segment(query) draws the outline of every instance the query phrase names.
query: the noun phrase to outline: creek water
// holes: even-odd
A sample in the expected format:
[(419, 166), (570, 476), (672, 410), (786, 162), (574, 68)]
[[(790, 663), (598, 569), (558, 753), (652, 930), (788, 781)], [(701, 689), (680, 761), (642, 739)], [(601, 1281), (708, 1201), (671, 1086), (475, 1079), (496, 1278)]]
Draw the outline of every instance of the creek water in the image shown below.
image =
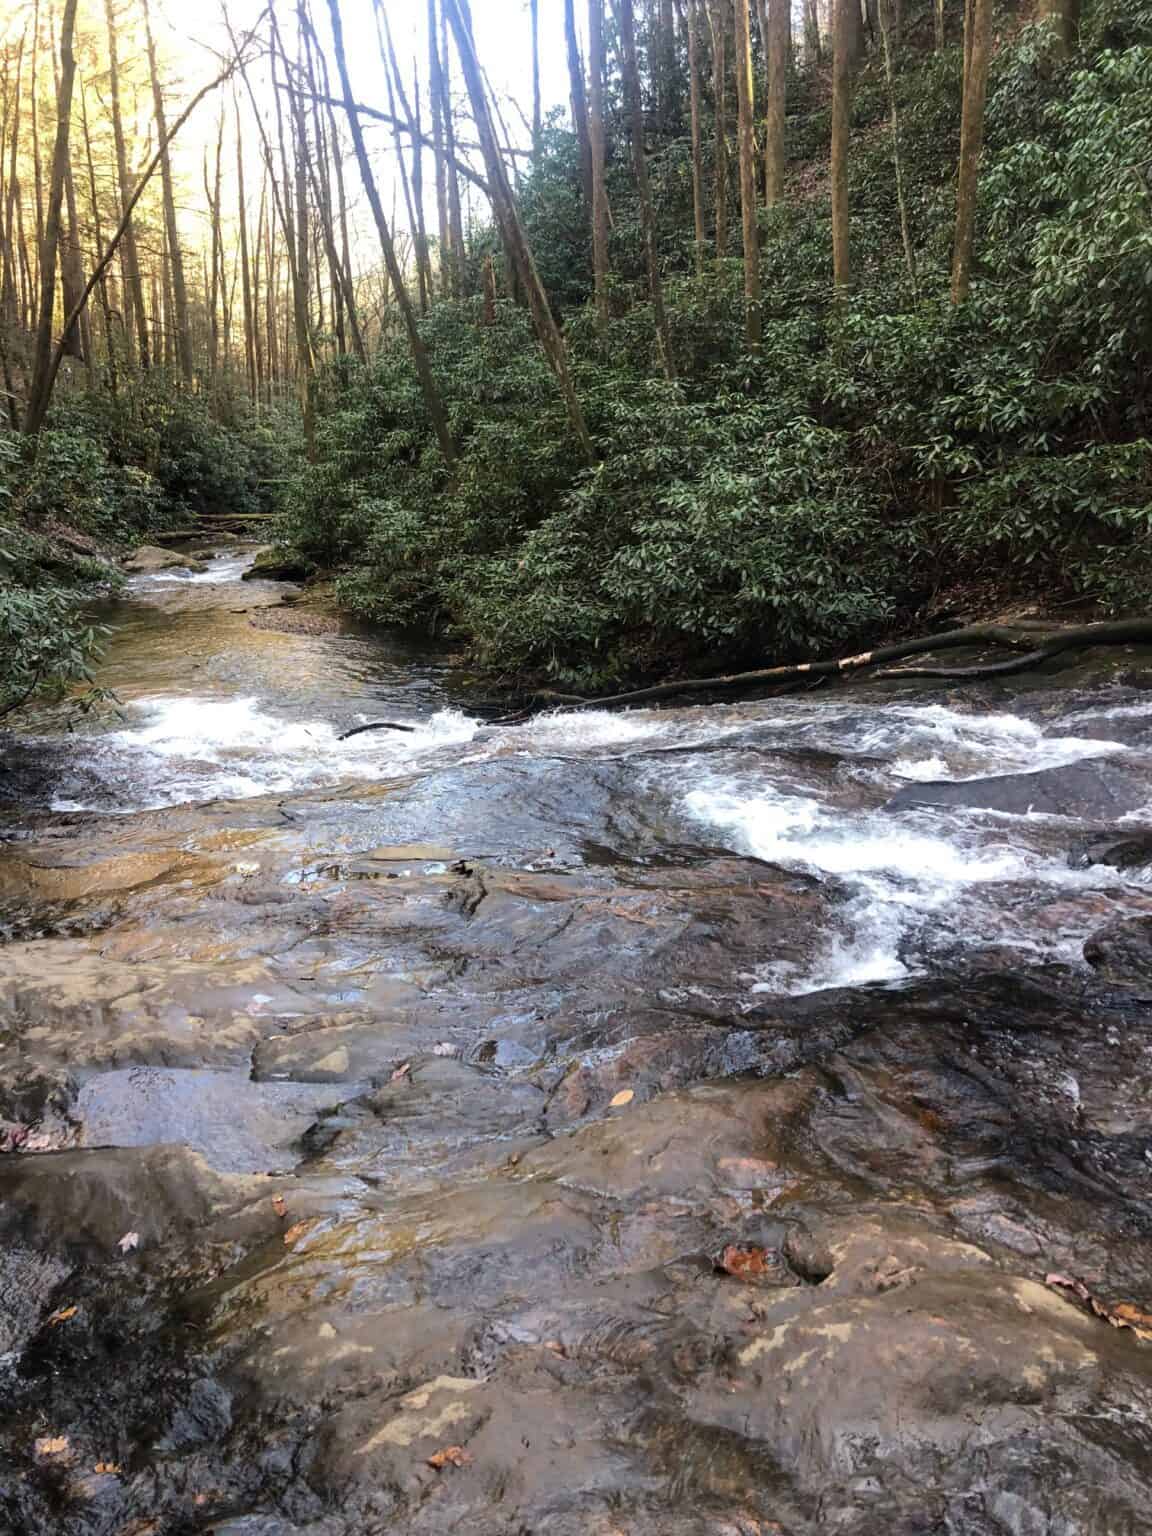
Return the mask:
[[(204, 1532), (249, 1536), (386, 1531), (713, 1532), (1130, 1532), (1152, 1528), (1152, 1344), (1102, 1317), (1145, 1317), (1152, 1166), (1152, 695), (1141, 655), (1016, 684), (931, 692), (885, 684), (674, 709), (544, 715), (518, 728), (496, 725), (449, 652), (300, 617), (279, 584), (241, 581), (248, 555), (227, 549), (198, 570), (137, 577), (103, 617), (113, 629), (98, 679), (117, 703), (78, 722), (59, 705), (30, 715), (0, 749), (0, 932), (0, 1179), (7, 1248), (0, 1262), (0, 1360), (17, 1413), (2, 1433), (0, 1516), (13, 1531)], [(1046, 1278), (1057, 1269), (1099, 1300), (1095, 1312)], [(338, 738), (375, 719), (410, 727)]]

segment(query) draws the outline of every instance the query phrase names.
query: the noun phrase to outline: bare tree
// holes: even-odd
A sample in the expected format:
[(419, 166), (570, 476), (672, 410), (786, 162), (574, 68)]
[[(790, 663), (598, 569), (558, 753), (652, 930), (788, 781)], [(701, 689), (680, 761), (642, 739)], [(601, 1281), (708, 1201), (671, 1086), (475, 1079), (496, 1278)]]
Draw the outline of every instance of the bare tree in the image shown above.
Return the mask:
[(836, 0), (833, 42), (833, 91), (831, 133), (831, 188), (834, 285), (842, 295), (851, 285), (851, 262), (849, 228), (849, 146), (854, 54), (853, 50), (854, 38), (859, 29), (858, 0)]
[(746, 309), (746, 338), (750, 349), (758, 349), (761, 339), (761, 293), (759, 239), (757, 216), (756, 163), (753, 82), (749, 12), (747, 0), (735, 0), (735, 57), (738, 103), (738, 138), (743, 240), (743, 257)]
[(974, 252), (975, 215), (992, 37), (992, 0), (974, 0), (970, 64), (966, 75), (962, 115), (960, 158), (958, 177), (956, 225), (952, 269), (952, 302), (961, 305), (968, 296)]
[(610, 320), (608, 286), (609, 252), (609, 223), (606, 185), (604, 109), (604, 69), (603, 0), (588, 0), (589, 34), (589, 132), (592, 163), (593, 196), (592, 201), (593, 263), (594, 289), (598, 321), (601, 332), (606, 331)]

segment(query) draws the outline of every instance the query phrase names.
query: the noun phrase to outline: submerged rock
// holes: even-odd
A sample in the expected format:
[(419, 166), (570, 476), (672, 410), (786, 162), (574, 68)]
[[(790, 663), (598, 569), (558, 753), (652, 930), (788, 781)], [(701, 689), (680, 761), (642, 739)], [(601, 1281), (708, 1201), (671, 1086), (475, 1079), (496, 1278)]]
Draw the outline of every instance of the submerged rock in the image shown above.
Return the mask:
[(307, 558), (277, 546), (268, 546), (255, 552), (251, 566), (243, 572), (242, 579), (246, 581), (257, 580), (296, 582), (305, 582), (315, 575), (317, 570), (316, 564)]
[(1110, 759), (1096, 759), (1034, 772), (958, 781), (915, 783), (899, 790), (885, 806), (890, 812), (913, 806), (934, 806), (996, 811), (1015, 815), (1038, 814), (1055, 815), (1099, 821), (1118, 818), (1136, 812), (1152, 803), (1152, 780), (1147, 772)]

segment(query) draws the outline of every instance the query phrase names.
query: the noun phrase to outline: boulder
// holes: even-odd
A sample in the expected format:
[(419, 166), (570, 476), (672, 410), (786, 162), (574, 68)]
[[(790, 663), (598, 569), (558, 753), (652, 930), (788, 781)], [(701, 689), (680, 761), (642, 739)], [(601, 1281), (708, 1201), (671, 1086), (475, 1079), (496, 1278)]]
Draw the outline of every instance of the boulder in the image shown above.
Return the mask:
[(1036, 814), (1065, 816), (1096, 820), (1113, 820), (1141, 809), (1152, 799), (1152, 789), (1142, 775), (1109, 759), (1094, 759), (1039, 771), (959, 781), (933, 781), (911, 784), (900, 789), (886, 804), (885, 810), (896, 811), (919, 806), (988, 810), (1017, 815)]
[(314, 563), (305, 557), (279, 546), (266, 546), (255, 553), (251, 567), (243, 573), (242, 580), (260, 580), (302, 582), (309, 580), (316, 572), (317, 568)]
[(143, 545), (136, 550), (133, 555), (124, 561), (124, 570), (136, 574), (154, 574), (168, 570), (182, 569), (200, 573), (206, 568), (201, 562), (184, 553), (155, 546)]

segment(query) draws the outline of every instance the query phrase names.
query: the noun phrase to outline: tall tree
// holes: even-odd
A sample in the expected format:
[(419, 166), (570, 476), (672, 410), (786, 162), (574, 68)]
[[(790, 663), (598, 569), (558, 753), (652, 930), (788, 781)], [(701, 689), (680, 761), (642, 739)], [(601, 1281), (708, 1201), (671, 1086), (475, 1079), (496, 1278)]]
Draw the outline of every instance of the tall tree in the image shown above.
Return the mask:
[(835, 0), (833, 36), (833, 91), (831, 129), (831, 188), (834, 285), (841, 294), (851, 285), (851, 262), (849, 228), (849, 146), (854, 57), (854, 39), (859, 27), (859, 0)]
[(728, 150), (727, 127), (727, 41), (730, 0), (711, 0), (710, 19), (712, 42), (715, 146), (714, 151), (714, 224), (716, 257), (720, 259), (726, 258), (728, 241)]
[(54, 376), (52, 369), (52, 339), (55, 310), (57, 265), (60, 246), (65, 177), (69, 161), (72, 103), (76, 66), (73, 46), (77, 0), (65, 0), (60, 29), (60, 81), (56, 104), (56, 132), (40, 262), (40, 292), (32, 375), (24, 426), (25, 432), (35, 436), (40, 430), (47, 412)]
[(1078, 39), (1080, 20), (1080, 0), (1038, 0), (1037, 11), (1038, 20), (1049, 23), (1053, 45), (1059, 56), (1066, 57), (1075, 46)]
[[(123, 123), (117, 25), (113, 0), (105, 0), (105, 12), (109, 66), (109, 86), (110, 110), (114, 137), (120, 216), (128, 204), (133, 189), (128, 167), (127, 147)], [(147, 368), (150, 362), (148, 327), (134, 226), (130, 219), (121, 247), (121, 270), (130, 308), (126, 319), (129, 337), (134, 339), (141, 366)]]
[(889, 106), (894, 176), (905, 261), (914, 300), (917, 295), (917, 264), (911, 229), (905, 183), (901, 137), (901, 124), (895, 76), (895, 63), (898, 44), (895, 29), (896, 0), (879, 0), (879, 14)]
[(706, 233), (704, 191), (704, 166), (701, 81), (699, 56), (702, 0), (687, 0), (688, 56), (690, 103), (695, 267), (698, 276), (703, 274)]
[(787, 74), (790, 30), (790, 0), (767, 0), (766, 10), (767, 108), (765, 130), (765, 203), (770, 208), (775, 206), (784, 196)]
[[(193, 381), (194, 367), (189, 316), (189, 307), (176, 207), (173, 177), (169, 156), (165, 151), (160, 164), (165, 225), (174, 309), (175, 348), (183, 378), (188, 385)], [(166, 122), (166, 113), (151, 22), (150, 0), (143, 0), (143, 12), (156, 130), (161, 144), (165, 144), (169, 137)]]
[(609, 226), (606, 181), (604, 107), (604, 77), (605, 67), (603, 21), (603, 0), (588, 0), (589, 52), (589, 130), (592, 161), (593, 194), (592, 205), (593, 263), (594, 289), (598, 323), (602, 332), (606, 330), (610, 319), (608, 290), (609, 246)]
[(566, 49), (569, 75), (571, 112), (580, 153), (581, 177), (586, 205), (591, 210), (593, 203), (592, 168), (592, 155), (589, 133), (587, 101), (583, 61), (580, 52), (576, 23), (575, 0), (563, 0)]
[(621, 44), (621, 69), (629, 124), (632, 159), (645, 251), (649, 289), (658, 351), (663, 372), (668, 379), (674, 379), (676, 372), (663, 296), (663, 287), (645, 146), (643, 106), (635, 35), (634, 0), (613, 0)]
[(757, 185), (754, 117), (754, 96), (749, 9), (747, 0), (735, 0), (735, 58), (738, 104), (738, 142), (742, 217), (744, 282), (746, 306), (746, 338), (750, 349), (758, 349), (761, 339), (761, 291), (759, 237), (757, 217)]
[(952, 302), (962, 304), (968, 296), (974, 252), (975, 215), (978, 185), (979, 164), (983, 140), (985, 110), (992, 37), (992, 0), (973, 0), (971, 55), (965, 83), (962, 115), (960, 157), (958, 176), (956, 225), (952, 269)]
[(541, 164), (543, 145), (543, 123), (540, 54), (539, 0), (530, 0), (533, 100), (532, 132), (533, 162), (534, 168), (538, 170)]
[(450, 468), (455, 464), (456, 451), (442, 397), (433, 375), (426, 348), (420, 333), (417, 317), (408, 292), (373, 173), (351, 84), (345, 52), (343, 27), (338, 0), (328, 0), (335, 55), (345, 110), (362, 179), (377, 230), (383, 258), (402, 315), (423, 400), (443, 457)]

